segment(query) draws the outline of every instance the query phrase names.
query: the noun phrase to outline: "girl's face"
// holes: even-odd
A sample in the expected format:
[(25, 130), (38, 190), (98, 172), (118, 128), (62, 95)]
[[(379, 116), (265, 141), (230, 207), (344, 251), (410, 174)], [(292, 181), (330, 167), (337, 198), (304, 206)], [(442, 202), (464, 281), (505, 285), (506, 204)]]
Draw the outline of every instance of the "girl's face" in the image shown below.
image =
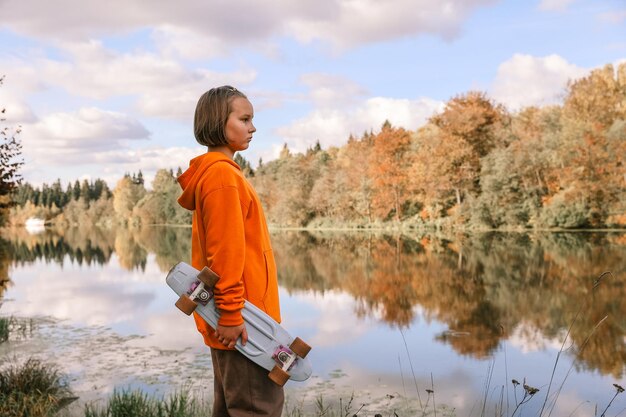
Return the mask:
[(246, 98), (240, 97), (235, 97), (231, 103), (231, 112), (228, 117), (225, 127), (225, 135), (228, 142), (228, 147), (233, 153), (247, 149), (251, 140), (253, 134), (256, 130), (252, 122), (254, 114), (252, 105)]

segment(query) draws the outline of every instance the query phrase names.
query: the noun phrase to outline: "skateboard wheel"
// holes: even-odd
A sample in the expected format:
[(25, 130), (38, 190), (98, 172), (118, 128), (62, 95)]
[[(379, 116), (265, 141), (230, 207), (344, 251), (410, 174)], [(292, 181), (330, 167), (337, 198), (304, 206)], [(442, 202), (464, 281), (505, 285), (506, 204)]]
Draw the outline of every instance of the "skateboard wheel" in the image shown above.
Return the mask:
[(205, 286), (212, 289), (215, 285), (219, 279), (219, 276), (209, 268), (205, 266), (200, 272), (197, 277), (199, 280), (205, 284)]
[(297, 356), (301, 358), (305, 358), (308, 354), (311, 349), (311, 347), (301, 339), (297, 336), (293, 341), (290, 346), (290, 348)]
[(187, 315), (191, 315), (192, 312), (196, 309), (197, 305), (194, 301), (190, 299), (188, 295), (184, 294), (179, 297), (179, 298), (177, 302), (175, 303), (176, 307), (180, 309), (181, 311)]
[(283, 386), (289, 379), (289, 374), (278, 366), (276, 365), (275, 365), (268, 375), (269, 379), (273, 381), (275, 383), (280, 386)]

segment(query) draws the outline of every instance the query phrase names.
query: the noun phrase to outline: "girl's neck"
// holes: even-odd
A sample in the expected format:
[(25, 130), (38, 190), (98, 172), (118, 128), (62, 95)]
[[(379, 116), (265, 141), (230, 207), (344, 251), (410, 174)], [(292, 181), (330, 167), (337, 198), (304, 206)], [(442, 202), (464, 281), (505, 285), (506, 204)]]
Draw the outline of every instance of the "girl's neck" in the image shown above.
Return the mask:
[(208, 152), (216, 152), (221, 153), (227, 157), (232, 160), (234, 159), (234, 152), (227, 146), (217, 146), (213, 147), (208, 147)]

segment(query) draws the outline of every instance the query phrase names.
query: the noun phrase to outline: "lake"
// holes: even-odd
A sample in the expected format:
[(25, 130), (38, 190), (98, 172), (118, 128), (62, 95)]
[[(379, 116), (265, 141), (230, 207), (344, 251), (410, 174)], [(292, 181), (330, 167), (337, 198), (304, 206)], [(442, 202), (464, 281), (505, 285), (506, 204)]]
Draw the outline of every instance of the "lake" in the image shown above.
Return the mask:
[[(524, 401), (515, 415), (538, 415), (545, 402), (544, 416), (599, 416), (617, 392), (614, 384), (626, 387), (626, 232), (495, 233), (446, 235), (412, 233), (272, 231), (272, 240), (278, 267), (283, 323), (290, 333), (310, 343), (314, 375), (305, 383), (289, 382), (286, 386), (288, 407), (316, 408), (320, 398), (338, 414), (339, 401), (359, 415), (421, 415), (420, 406), (440, 415), (512, 415), (518, 403)], [(106, 400), (114, 389), (139, 388), (158, 397), (184, 388), (200, 398), (211, 400), (212, 378), (210, 355), (190, 319), (173, 307), (177, 297), (165, 284), (166, 272), (177, 262), (189, 260), (190, 228), (150, 227), (134, 230), (71, 229), (33, 233), (20, 229), (3, 236), (4, 261), (10, 280), (0, 287), (0, 316), (15, 318), (9, 341), (0, 344), (0, 361), (16, 361), (33, 355), (59, 367), (82, 402)], [(626, 414), (626, 393), (616, 397), (606, 415)], [(540, 390), (531, 398), (524, 396), (523, 384)]]

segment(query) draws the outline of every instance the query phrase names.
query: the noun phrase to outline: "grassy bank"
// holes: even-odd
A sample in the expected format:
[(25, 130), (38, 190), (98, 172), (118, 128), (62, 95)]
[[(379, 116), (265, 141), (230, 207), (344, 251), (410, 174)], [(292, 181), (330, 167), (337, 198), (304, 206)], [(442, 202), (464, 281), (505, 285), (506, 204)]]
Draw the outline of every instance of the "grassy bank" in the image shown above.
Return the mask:
[[(30, 359), (20, 365), (10, 364), (0, 366), (0, 416), (5, 417), (150, 417), (198, 417), (211, 415), (211, 402), (205, 399), (199, 399), (182, 390), (165, 397), (153, 397), (139, 389), (130, 389), (115, 390), (107, 400), (99, 400), (82, 405), (74, 404), (69, 412), (67, 406), (77, 400), (67, 383), (54, 366), (45, 364), (35, 359)], [(358, 404), (353, 395), (347, 398), (332, 398), (321, 396), (296, 401), (292, 398), (287, 397), (283, 413), (284, 417), (375, 417), (432, 416), (451, 417), (456, 415), (456, 411), (442, 404), (442, 399), (435, 400), (434, 386), (430, 387), (418, 408), (410, 406), (401, 406), (397, 403), (391, 404), (392, 396), (387, 407), (374, 407), (382, 410), (372, 411), (371, 404)], [(532, 400), (540, 390), (512, 379), (515, 402), (510, 409), (503, 402), (493, 410), (488, 410), (484, 401), (482, 410), (473, 410), (481, 417), (492, 414), (497, 417), (514, 417), (520, 415), (525, 404)], [(605, 416), (617, 396), (625, 391), (621, 386), (614, 384), (615, 390), (612, 397), (602, 406), (596, 405), (596, 415)], [(485, 386), (486, 392), (491, 392), (491, 387)], [(536, 415), (544, 415), (543, 410)], [(519, 393), (518, 386), (523, 388)]]
[(211, 404), (206, 401), (200, 401), (194, 398), (187, 393), (182, 391), (171, 395), (167, 398), (158, 399), (150, 397), (145, 393), (139, 390), (123, 390), (119, 391), (115, 391), (105, 405), (101, 406), (93, 404), (89, 404), (85, 405), (84, 412), (84, 417), (201, 417), (211, 415)]
[[(151, 396), (140, 389), (127, 389), (115, 390), (110, 397), (82, 404), (74, 403), (78, 398), (73, 393), (69, 385), (54, 365), (47, 364), (32, 358), (20, 364), (14, 363), (0, 362), (0, 416), (5, 417), (169, 417), (198, 417), (211, 415), (211, 402), (206, 399), (199, 399), (183, 389), (166, 397)], [(375, 414), (364, 404), (356, 404), (353, 396), (346, 399), (325, 397), (321, 395), (314, 398), (297, 400), (287, 394), (283, 416), (288, 417), (338, 417), (378, 415), (391, 416), (415, 415), (416, 411), (392, 406), (382, 414)], [(438, 408), (438, 415), (443, 416), (455, 415), (444, 408)], [(433, 413), (432, 402), (428, 413), (416, 413), (423, 416)]]
[(67, 383), (55, 367), (30, 358), (24, 364), (9, 364), (0, 368), (0, 416), (7, 417), (46, 417), (54, 415), (77, 399), (72, 393)]

